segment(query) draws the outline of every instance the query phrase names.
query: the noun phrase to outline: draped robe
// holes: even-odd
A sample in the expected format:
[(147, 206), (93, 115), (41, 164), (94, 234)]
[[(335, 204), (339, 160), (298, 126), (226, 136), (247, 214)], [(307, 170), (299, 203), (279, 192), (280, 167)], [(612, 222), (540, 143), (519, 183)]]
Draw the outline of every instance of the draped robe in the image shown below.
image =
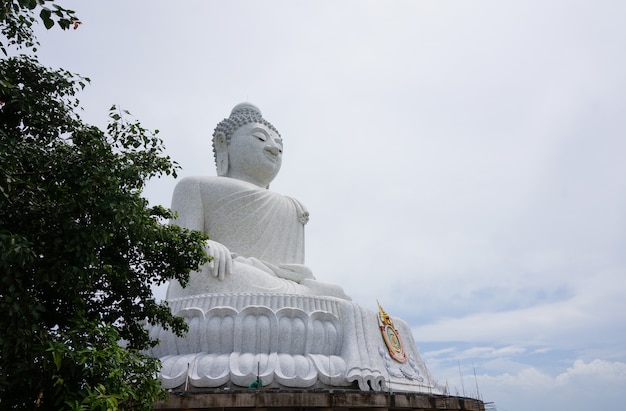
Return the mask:
[(227, 292), (268, 292), (333, 296), (349, 299), (340, 287), (316, 281), (310, 269), (304, 265), (304, 226), (308, 220), (308, 213), (302, 204), (292, 198), (280, 195), (247, 182), (226, 177), (192, 177), (181, 180), (175, 190), (171, 208), (178, 213), (178, 217), (173, 223), (189, 229), (201, 230), (209, 235), (210, 239), (226, 246), (233, 256), (233, 273), (222, 280), (212, 277), (206, 265), (198, 273), (192, 273), (188, 286), (184, 290), (175, 280), (170, 283), (167, 299), (206, 293)]

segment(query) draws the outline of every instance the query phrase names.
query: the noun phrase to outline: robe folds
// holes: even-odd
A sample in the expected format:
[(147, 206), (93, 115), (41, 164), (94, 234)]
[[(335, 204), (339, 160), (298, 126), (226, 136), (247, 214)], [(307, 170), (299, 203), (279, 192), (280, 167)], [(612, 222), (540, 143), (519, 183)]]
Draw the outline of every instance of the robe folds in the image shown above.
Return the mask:
[(170, 284), (167, 299), (206, 293), (237, 292), (268, 292), (334, 296), (349, 299), (340, 287), (316, 281), (310, 269), (304, 265), (304, 226), (308, 220), (309, 214), (303, 205), (295, 199), (281, 195), (247, 182), (226, 177), (191, 177), (181, 180), (175, 190), (171, 208), (179, 214), (173, 223), (185, 228), (200, 230), (208, 234), (211, 240), (221, 243), (229, 249), (233, 258), (233, 273), (222, 280), (211, 276), (206, 265), (200, 272), (192, 274), (188, 286), (184, 289), (174, 281)]
[(308, 211), (296, 200), (239, 180), (218, 176), (213, 183), (200, 185), (204, 217), (204, 232), (209, 234), (210, 238), (225, 245), (234, 253), (238, 255), (252, 257), (275, 264), (285, 263), (304, 264), (304, 225), (308, 220)]

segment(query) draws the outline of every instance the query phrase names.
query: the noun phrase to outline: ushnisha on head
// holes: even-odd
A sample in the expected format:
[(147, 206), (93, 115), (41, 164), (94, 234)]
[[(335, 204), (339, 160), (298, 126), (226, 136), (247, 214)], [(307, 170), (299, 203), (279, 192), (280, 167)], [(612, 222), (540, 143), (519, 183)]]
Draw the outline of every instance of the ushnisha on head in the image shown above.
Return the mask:
[(221, 132), (225, 135), (227, 141), (229, 141), (234, 131), (238, 128), (249, 123), (256, 123), (263, 124), (280, 136), (280, 134), (276, 128), (266, 120), (262, 116), (261, 110), (256, 106), (251, 103), (245, 102), (237, 105), (233, 108), (229, 117), (221, 121), (216, 127), (214, 131), (213, 136), (215, 139), (215, 135)]
[(218, 176), (230, 177), (250, 182), (259, 186), (267, 188), (280, 169), (282, 161), (282, 140), (276, 128), (263, 118), (260, 109), (251, 103), (241, 103), (233, 108), (229, 117), (220, 122), (215, 129), (213, 136), (213, 148)]

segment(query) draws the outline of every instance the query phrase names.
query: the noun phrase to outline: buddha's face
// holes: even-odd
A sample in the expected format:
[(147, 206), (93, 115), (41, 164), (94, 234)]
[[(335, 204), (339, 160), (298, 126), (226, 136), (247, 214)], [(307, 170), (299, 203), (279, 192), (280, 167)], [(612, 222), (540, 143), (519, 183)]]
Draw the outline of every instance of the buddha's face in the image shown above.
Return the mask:
[(240, 127), (232, 134), (227, 146), (229, 163), (227, 176), (252, 182), (263, 187), (267, 187), (277, 174), (282, 164), (282, 153), (283, 149), (282, 140), (275, 131), (262, 124), (256, 123), (250, 123)]

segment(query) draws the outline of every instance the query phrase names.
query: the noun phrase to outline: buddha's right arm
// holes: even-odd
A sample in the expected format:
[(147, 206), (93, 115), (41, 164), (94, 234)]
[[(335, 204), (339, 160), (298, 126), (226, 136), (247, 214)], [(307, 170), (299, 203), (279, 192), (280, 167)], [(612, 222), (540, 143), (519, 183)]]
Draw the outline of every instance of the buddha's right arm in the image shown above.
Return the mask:
[[(201, 182), (199, 177), (188, 177), (181, 180), (177, 185), (174, 191), (172, 202), (172, 210), (176, 212), (178, 216), (171, 223), (187, 229), (196, 230), (206, 233), (204, 217), (204, 206), (200, 186)], [(226, 246), (216, 241), (208, 240), (206, 249), (207, 253), (213, 259), (208, 265), (210, 274), (222, 280), (227, 274), (231, 274), (233, 264), (231, 254)]]

